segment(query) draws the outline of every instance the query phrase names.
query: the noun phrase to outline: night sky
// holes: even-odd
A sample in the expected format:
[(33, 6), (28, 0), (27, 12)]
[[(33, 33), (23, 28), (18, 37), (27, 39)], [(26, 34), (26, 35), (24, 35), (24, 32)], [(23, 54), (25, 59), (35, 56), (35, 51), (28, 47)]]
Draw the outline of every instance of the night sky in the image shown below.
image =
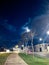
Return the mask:
[(11, 1), (13, 0), (7, 1), (9, 0), (3, 0), (5, 1), (0, 0), (0, 40), (16, 40), (16, 41), (20, 39), (20, 35), (22, 31), (23, 32), (22, 28), (25, 26), (27, 26), (32, 29), (35, 30), (36, 30), (37, 36), (42, 37), (43, 35), (43, 39), (46, 34), (45, 32), (49, 29), (49, 0), (16, 0), (18, 1), (15, 0)]

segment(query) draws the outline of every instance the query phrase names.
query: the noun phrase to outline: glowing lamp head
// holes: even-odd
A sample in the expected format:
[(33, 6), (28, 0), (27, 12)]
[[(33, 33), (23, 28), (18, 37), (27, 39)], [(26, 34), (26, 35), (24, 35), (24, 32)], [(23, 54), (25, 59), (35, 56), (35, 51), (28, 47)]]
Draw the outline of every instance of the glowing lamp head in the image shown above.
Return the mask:
[(42, 38), (39, 38), (39, 41), (42, 41)]
[(49, 31), (47, 31), (47, 35), (49, 35)]

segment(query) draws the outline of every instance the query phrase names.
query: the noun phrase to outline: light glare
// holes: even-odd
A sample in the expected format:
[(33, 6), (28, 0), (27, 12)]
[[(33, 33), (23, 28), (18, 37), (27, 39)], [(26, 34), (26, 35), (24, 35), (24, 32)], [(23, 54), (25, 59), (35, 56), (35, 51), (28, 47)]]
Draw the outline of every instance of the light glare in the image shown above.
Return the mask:
[(7, 48), (6, 52), (10, 52), (9, 48), (8, 50)]
[(26, 32), (30, 32), (30, 30), (27, 26), (26, 28)]
[(42, 38), (38, 39), (41, 41), (42, 41)]
[(49, 35), (49, 31), (47, 31), (47, 35)]

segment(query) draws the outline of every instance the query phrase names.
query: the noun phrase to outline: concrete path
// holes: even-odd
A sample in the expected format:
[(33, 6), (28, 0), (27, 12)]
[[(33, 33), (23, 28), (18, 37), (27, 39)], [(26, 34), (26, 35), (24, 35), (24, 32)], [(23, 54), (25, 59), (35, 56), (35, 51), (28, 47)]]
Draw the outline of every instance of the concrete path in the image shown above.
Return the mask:
[(10, 55), (7, 59), (4, 65), (29, 65), (24, 62), (24, 61), (18, 54), (14, 53)]

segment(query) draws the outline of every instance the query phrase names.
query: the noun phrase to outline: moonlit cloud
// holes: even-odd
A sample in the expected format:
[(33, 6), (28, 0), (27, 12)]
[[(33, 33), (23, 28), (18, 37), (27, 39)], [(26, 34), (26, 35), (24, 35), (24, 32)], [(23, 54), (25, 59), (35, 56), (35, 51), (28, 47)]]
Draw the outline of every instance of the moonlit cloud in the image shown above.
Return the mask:
[[(31, 28), (34, 30), (35, 29), (37, 34), (37, 33), (43, 36), (44, 34), (46, 34), (46, 31), (49, 30), (49, 3), (48, 0), (45, 0), (45, 2), (43, 4), (41, 4), (43, 8), (43, 10), (41, 11), (41, 14), (40, 14), (34, 17), (35, 17), (30, 19), (28, 22), (26, 22), (26, 24), (24, 26), (22, 26), (22, 29), (27, 26)], [(44, 12), (43, 14), (42, 11)], [(42, 8), (41, 8), (42, 9)]]
[(5, 18), (4, 23), (7, 23), (9, 21), (6, 19)]
[(31, 18), (28, 18), (28, 22), (25, 23), (22, 27), (22, 28), (25, 27), (29, 24), (30, 24), (31, 20)]
[(31, 18), (28, 18), (28, 22), (25, 23), (21, 28), (22, 30), (26, 28), (27, 26), (28, 28), (28, 26), (31, 22)]
[(16, 32), (16, 27), (12, 25), (6, 23), (2, 25), (8, 30), (12, 32)]

